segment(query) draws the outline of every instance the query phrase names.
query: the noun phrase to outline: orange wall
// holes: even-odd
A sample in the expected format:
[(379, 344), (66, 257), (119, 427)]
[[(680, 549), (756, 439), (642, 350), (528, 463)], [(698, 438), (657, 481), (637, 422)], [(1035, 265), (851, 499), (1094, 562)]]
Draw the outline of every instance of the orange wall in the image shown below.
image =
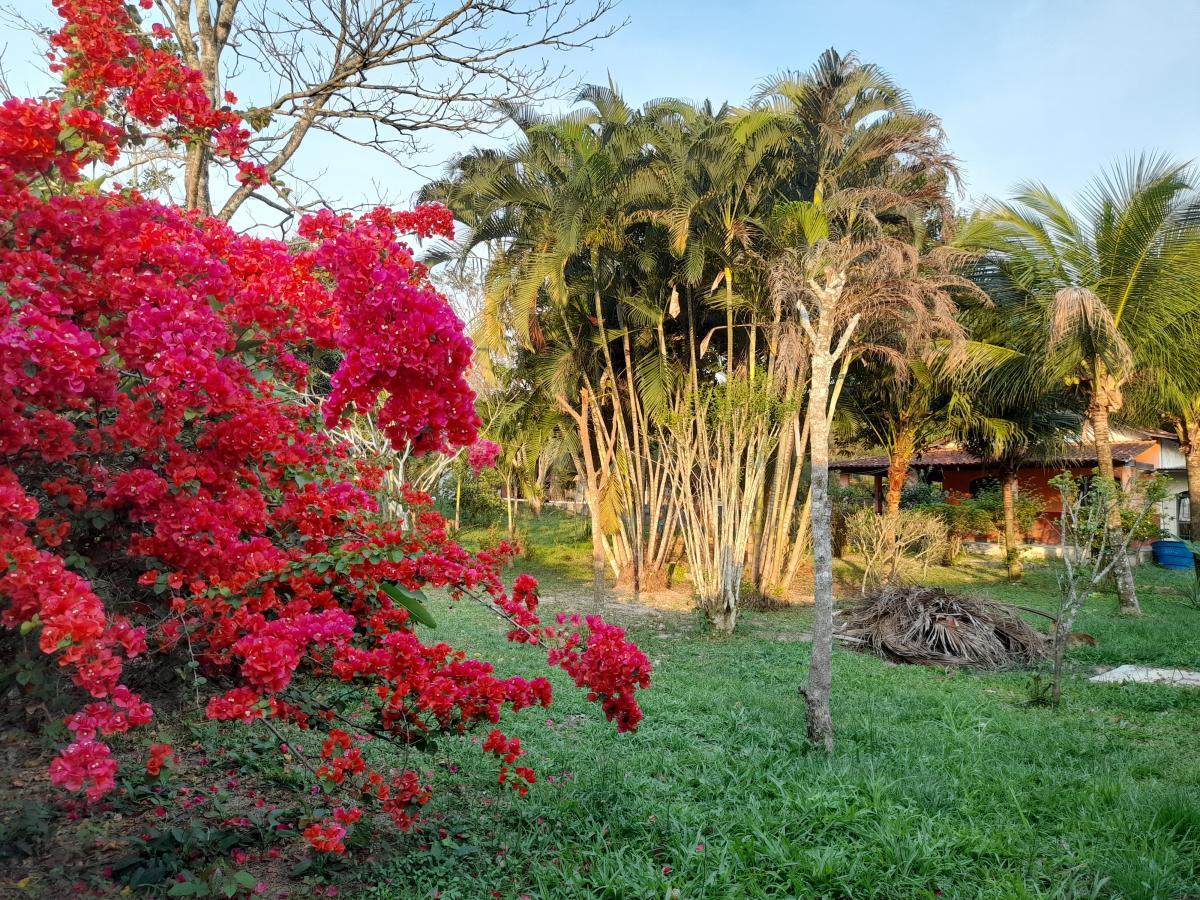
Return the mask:
[[(1057, 468), (1029, 467), (1018, 472), (1018, 493), (1027, 496), (1035, 496), (1041, 499), (1044, 510), (1031, 536), (1038, 543), (1056, 543), (1059, 539), (1057, 524), (1061, 511), (1061, 502), (1058, 489), (1048, 482), (1064, 470)], [(966, 468), (944, 468), (944, 490), (969, 496), (971, 481), (983, 477), (998, 477), (994, 470), (981, 466)], [(1089, 467), (1077, 467), (1067, 470), (1076, 478), (1092, 474), (1093, 469)]]

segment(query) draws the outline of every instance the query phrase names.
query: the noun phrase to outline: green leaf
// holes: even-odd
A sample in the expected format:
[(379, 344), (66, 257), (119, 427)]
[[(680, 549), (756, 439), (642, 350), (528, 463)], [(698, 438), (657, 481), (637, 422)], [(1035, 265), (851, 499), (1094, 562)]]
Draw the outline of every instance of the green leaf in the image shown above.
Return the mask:
[(184, 881), (176, 884), (167, 892), (167, 896), (172, 897), (189, 897), (206, 896), (210, 894), (210, 889), (206, 884), (196, 881)]
[(427, 599), (421, 590), (414, 591), (394, 583), (384, 583), (379, 588), (396, 602), (408, 610), (414, 620), (430, 628), (436, 628), (436, 622), (424, 605), (423, 601)]

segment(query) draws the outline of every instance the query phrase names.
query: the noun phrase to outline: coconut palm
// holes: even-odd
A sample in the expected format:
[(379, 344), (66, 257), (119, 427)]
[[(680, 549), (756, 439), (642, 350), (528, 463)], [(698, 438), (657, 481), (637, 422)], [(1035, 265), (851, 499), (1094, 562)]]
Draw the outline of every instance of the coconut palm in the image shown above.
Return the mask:
[[(1108, 481), (1113, 478), (1110, 420), (1122, 409), (1124, 385), (1139, 371), (1180, 371), (1193, 363), (1185, 351), (1197, 328), (1196, 274), (1200, 266), (1200, 243), (1196, 239), (1195, 175), (1187, 167), (1156, 156), (1143, 156), (1119, 165), (1097, 179), (1071, 207), (1042, 185), (1024, 184), (1010, 203), (990, 203), (964, 230), (960, 243), (989, 253), (993, 278), (1007, 283), (1024, 301), (1013, 306), (1012, 328), (1046, 336), (1050, 375), (1078, 388), (1086, 400), (1088, 421), (1097, 454), (1099, 474)], [(1130, 566), (1123, 558), (1114, 567), (1122, 611), (1140, 612)], [(1120, 510), (1114, 504), (1107, 525), (1115, 533), (1121, 530)]]

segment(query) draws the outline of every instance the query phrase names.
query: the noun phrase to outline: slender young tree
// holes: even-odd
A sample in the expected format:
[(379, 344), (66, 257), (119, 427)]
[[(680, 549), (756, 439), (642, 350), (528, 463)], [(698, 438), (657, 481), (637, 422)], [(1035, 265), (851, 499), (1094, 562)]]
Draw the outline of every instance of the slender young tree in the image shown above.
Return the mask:
[(924, 346), (939, 338), (955, 342), (961, 340), (961, 330), (955, 318), (956, 308), (948, 292), (918, 276), (919, 255), (913, 245), (892, 239), (846, 240), (818, 242), (805, 250), (785, 253), (773, 264), (771, 285), (783, 305), (793, 310), (808, 341), (810, 442), (814, 584), (814, 624), (808, 687), (804, 690), (808, 740), (829, 751), (833, 746), (833, 728), (830, 704), (833, 631), (832, 516), (828, 479), (830, 422), (834, 413), (839, 371), (853, 356), (877, 354), (889, 359), (902, 372), (908, 349)]

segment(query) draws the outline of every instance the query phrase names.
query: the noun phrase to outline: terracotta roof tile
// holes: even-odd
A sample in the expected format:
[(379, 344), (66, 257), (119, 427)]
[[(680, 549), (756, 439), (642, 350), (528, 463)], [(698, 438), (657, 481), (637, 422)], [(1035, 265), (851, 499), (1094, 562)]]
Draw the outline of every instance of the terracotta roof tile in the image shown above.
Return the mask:
[[(979, 458), (963, 450), (948, 448), (935, 448), (915, 456), (911, 465), (914, 469), (954, 466), (977, 466), (982, 464)], [(889, 457), (880, 455), (863, 457), (831, 462), (830, 469), (852, 473), (870, 473), (887, 469)], [(1031, 460), (1027, 464), (1051, 467), (1057, 464), (1084, 465), (1096, 463), (1097, 457), (1093, 448), (1081, 447), (1076, 451), (1071, 451), (1049, 462)], [(1115, 442), (1112, 446), (1113, 462), (1127, 462), (1154, 445), (1152, 441)]]

